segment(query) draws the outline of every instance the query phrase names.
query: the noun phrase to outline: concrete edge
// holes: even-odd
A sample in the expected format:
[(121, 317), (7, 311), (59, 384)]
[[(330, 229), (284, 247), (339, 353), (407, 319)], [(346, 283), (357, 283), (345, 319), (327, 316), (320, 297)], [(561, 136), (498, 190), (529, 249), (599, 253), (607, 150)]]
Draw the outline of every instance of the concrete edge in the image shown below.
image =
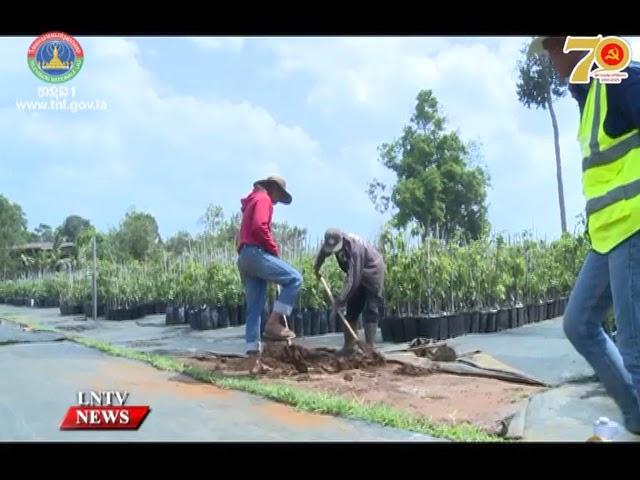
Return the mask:
[(529, 404), (532, 397), (529, 397), (519, 403), (518, 412), (513, 416), (509, 422), (506, 434), (504, 438), (510, 440), (521, 440), (524, 438), (526, 423), (526, 418)]

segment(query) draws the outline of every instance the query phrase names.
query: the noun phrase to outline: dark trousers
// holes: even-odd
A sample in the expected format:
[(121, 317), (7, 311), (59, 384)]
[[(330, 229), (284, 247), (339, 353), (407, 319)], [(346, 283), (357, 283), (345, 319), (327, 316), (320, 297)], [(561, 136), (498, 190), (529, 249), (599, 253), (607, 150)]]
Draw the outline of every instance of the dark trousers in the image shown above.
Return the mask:
[(353, 296), (348, 300), (346, 308), (346, 317), (349, 322), (356, 322), (361, 313), (362, 314), (364, 323), (379, 323), (379, 317), (381, 313), (381, 309), (382, 297), (377, 293), (373, 293), (361, 285), (358, 288)]

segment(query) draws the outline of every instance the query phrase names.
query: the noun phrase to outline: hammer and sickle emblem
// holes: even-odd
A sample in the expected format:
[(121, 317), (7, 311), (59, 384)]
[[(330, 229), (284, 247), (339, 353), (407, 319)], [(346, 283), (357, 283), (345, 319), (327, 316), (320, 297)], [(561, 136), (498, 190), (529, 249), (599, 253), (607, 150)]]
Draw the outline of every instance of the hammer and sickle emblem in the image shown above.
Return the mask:
[(607, 54), (605, 58), (605, 60), (610, 60), (619, 61), (620, 59), (620, 53), (617, 47), (616, 48), (612, 48)]

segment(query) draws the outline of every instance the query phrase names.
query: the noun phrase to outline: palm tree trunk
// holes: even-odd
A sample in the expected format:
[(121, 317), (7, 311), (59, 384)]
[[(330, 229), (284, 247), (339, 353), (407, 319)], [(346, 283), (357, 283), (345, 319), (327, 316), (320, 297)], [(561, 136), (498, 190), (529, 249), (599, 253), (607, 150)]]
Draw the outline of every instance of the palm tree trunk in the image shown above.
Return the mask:
[(553, 103), (551, 91), (549, 89), (548, 103), (548, 107), (552, 122), (554, 134), (554, 139), (556, 163), (557, 186), (558, 190), (558, 196), (561, 219), (561, 225), (562, 233), (566, 233), (567, 231), (565, 206), (563, 186), (561, 161), (559, 141), (559, 131), (556, 116), (553, 107)]

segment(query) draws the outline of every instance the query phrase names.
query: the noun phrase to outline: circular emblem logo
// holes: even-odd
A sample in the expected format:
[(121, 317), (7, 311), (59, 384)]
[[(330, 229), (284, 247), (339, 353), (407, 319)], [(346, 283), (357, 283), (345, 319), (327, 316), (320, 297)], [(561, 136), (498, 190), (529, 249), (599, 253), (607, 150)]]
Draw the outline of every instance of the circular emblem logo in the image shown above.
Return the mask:
[(48, 32), (35, 39), (30, 46), (28, 52), (28, 63), (33, 73), (40, 79), (46, 82), (53, 83), (62, 83), (68, 81), (77, 75), (81, 68), (84, 60), (84, 53), (79, 43), (71, 36), (62, 32)]
[(614, 37), (605, 37), (596, 48), (596, 63), (602, 68), (606, 70), (621, 70), (627, 67), (631, 60), (630, 55), (630, 49), (628, 44), (620, 38)]

